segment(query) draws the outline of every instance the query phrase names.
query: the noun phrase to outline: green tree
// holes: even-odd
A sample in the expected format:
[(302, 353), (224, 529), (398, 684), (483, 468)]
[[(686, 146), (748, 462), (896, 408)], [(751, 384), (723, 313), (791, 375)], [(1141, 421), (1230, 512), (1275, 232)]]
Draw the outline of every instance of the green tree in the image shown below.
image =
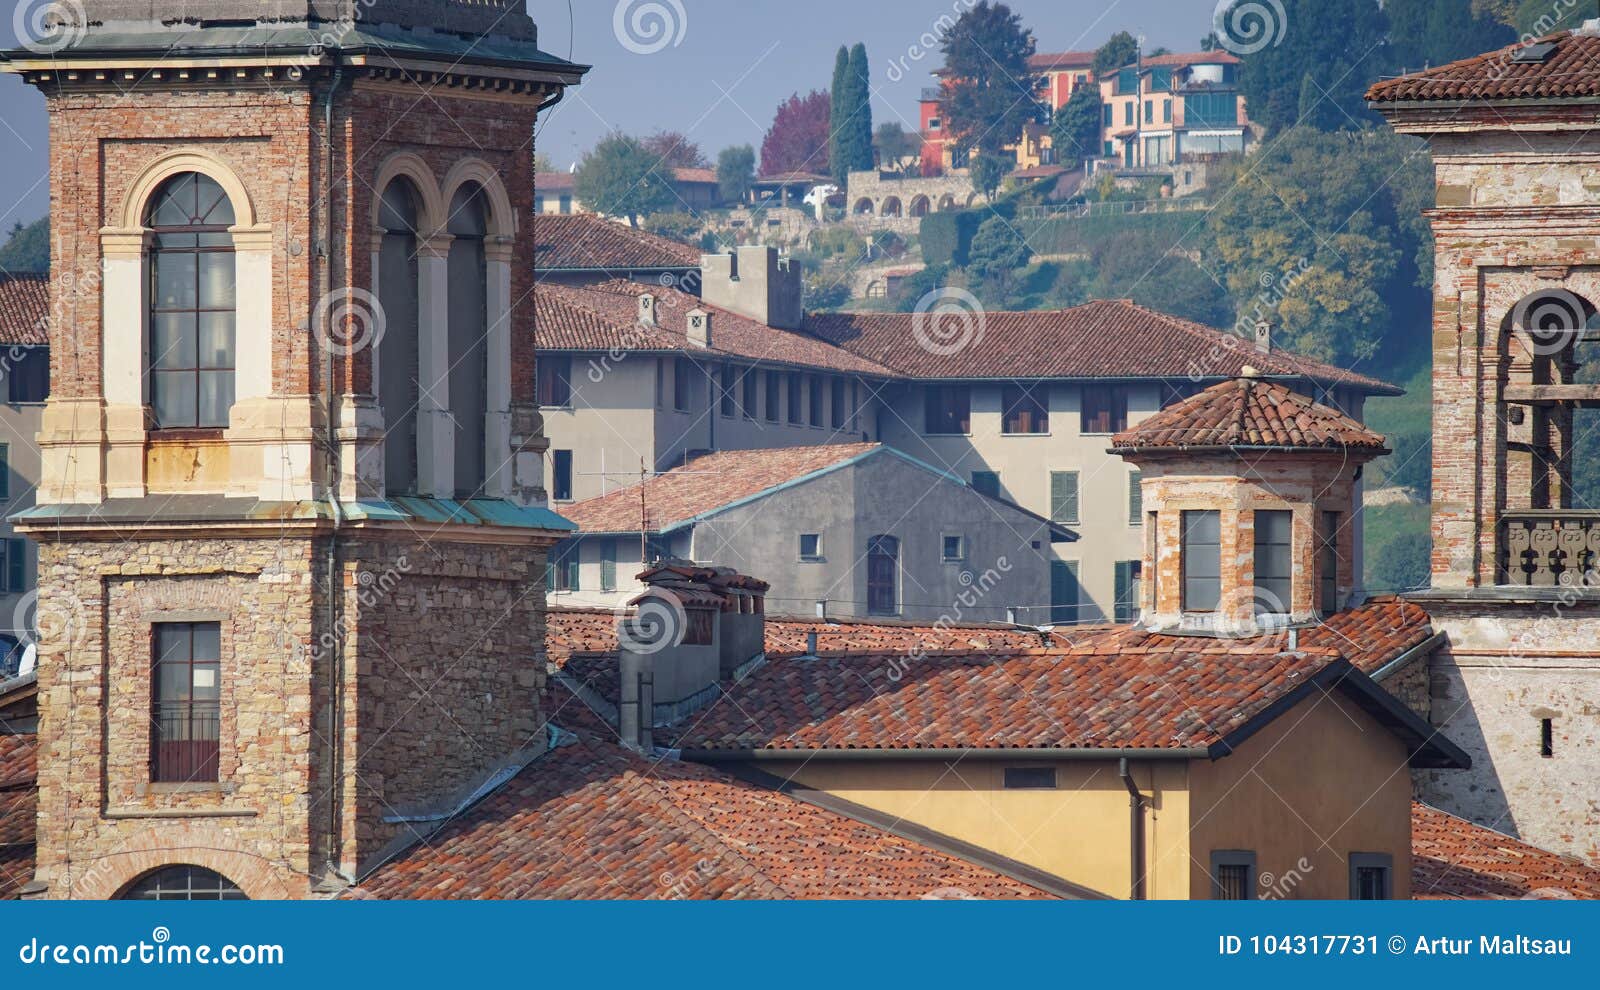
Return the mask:
[(1387, 374), (1395, 374), (1402, 359), (1414, 360), (1419, 349), (1413, 326), (1427, 324), (1431, 305), (1431, 235), (1417, 206), (1433, 194), (1432, 166), (1424, 149), (1414, 140), (1383, 130), (1327, 134), (1299, 127), (1249, 160), (1222, 167), (1215, 181), (1228, 192), (1208, 216), (1208, 268), (1219, 272), (1236, 305), (1238, 322), (1249, 328), (1260, 318), (1275, 322), (1277, 338), (1289, 349), (1351, 367), (1383, 352)]
[(668, 172), (657, 168), (659, 159), (637, 139), (620, 133), (613, 133), (602, 140), (584, 156), (575, 176), (575, 193), (587, 208), (603, 215), (626, 218), (632, 226), (638, 226), (638, 217), (669, 210), (677, 204), (677, 198), (671, 186)]
[(1091, 85), (1079, 86), (1065, 105), (1055, 114), (1051, 129), (1052, 141), (1057, 163), (1076, 168), (1086, 159), (1098, 156), (1101, 150), (1102, 105), (1098, 88)]
[[(1284, 21), (1271, 16), (1265, 28), (1273, 41), (1244, 57), (1240, 80), (1252, 119), (1273, 135), (1295, 125), (1302, 117), (1301, 109), (1314, 110), (1314, 125), (1323, 130), (1360, 128), (1378, 120), (1366, 107), (1365, 92), (1387, 66), (1388, 19), (1377, 0), (1282, 0)], [(1233, 23), (1228, 16), (1218, 24)], [(1242, 43), (1247, 39), (1235, 38), (1232, 43)]]
[(889, 121), (879, 125), (874, 135), (873, 144), (876, 151), (879, 167), (893, 172), (904, 172), (916, 158), (921, 147), (920, 138), (916, 135), (906, 131), (898, 121)]
[(668, 168), (707, 168), (710, 164), (701, 148), (682, 133), (662, 130), (640, 141), (645, 149), (655, 156), (661, 165)]
[(48, 273), (50, 266), (50, 229), (49, 216), (29, 224), (15, 223), (4, 246), (0, 248), (0, 273)]
[(1393, 72), (1416, 71), (1426, 66), (1437, 66), (1509, 45), (1515, 40), (1514, 31), (1487, 12), (1474, 10), (1473, 0), (1387, 0), (1385, 7), (1390, 23), (1390, 59)]
[(1087, 287), (1089, 297), (1101, 299), (1131, 299), (1140, 305), (1165, 313), (1211, 326), (1225, 327), (1234, 323), (1234, 307), (1228, 291), (1194, 261), (1181, 246), (1148, 231), (1096, 239), (1091, 248), (1090, 258), (1095, 275)]
[(841, 45), (837, 53), (830, 95), (829, 161), (832, 166), (831, 173), (841, 188), (845, 185), (848, 173), (845, 163), (846, 157), (842, 150), (844, 132), (840, 124), (847, 116), (848, 110), (843, 102), (848, 96), (850, 74), (850, 52), (847, 46)]
[(1590, 0), (1579, 0), (1569, 3), (1561, 3), (1556, 0), (1523, 0), (1516, 9), (1513, 25), (1519, 37), (1539, 38), (1560, 31), (1575, 29), (1581, 26), (1585, 20), (1596, 16), (1595, 4)]
[(1011, 163), (999, 154), (989, 154), (985, 153), (970, 159), (969, 172), (974, 190), (981, 193), (991, 202), (1005, 178), (1011, 172)]
[(873, 122), (871, 104), (870, 63), (865, 45), (858, 43), (851, 50), (846, 80), (846, 92), (839, 102), (846, 115), (843, 119), (834, 119), (832, 129), (839, 134), (839, 147), (844, 163), (835, 166), (834, 172), (869, 171), (875, 167), (873, 144)]
[(1006, 4), (982, 0), (942, 33), (941, 41), (947, 80), (942, 106), (944, 126), (958, 148), (996, 156), (1020, 140), (1025, 126), (1038, 120), (1041, 111), (1036, 100), (1038, 78), (1030, 69), (1029, 61), (1036, 52), (1036, 40)]
[(1029, 263), (1032, 253), (1021, 234), (1012, 223), (999, 216), (991, 216), (980, 225), (973, 239), (969, 253), (968, 272), (995, 289), (999, 298), (1004, 299), (1017, 274)]
[(1139, 42), (1130, 32), (1123, 31), (1114, 34), (1095, 54), (1091, 69), (1097, 78), (1104, 77), (1137, 61), (1139, 54)]
[(725, 203), (739, 203), (747, 199), (755, 178), (756, 154), (754, 148), (748, 144), (726, 148), (720, 152), (717, 165), (717, 174), (720, 196)]

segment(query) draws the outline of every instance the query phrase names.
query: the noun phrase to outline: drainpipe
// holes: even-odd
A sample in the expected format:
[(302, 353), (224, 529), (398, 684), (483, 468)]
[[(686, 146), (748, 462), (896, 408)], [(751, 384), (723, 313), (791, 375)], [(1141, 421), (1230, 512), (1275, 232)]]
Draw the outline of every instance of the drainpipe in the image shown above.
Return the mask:
[[(330, 662), (328, 786), (330, 795), (328, 865), (339, 873), (338, 860), (342, 854), (342, 744), (344, 728), (343, 702), (345, 661), (343, 636), (340, 629), (339, 534), (344, 520), (339, 490), (341, 463), (337, 432), (338, 394), (333, 378), (333, 307), (323, 307), (327, 312), (323, 332), (323, 371), (326, 397), (327, 490), (332, 519), (327, 558), (325, 616), (332, 644)], [(318, 280), (320, 298), (326, 298), (334, 284), (332, 269), (337, 253), (334, 246), (333, 201), (334, 148), (333, 119), (334, 104), (343, 76), (342, 56), (335, 54), (336, 65), (324, 105), (325, 166), (322, 200), (327, 211), (323, 226), (323, 260)]]
[(1130, 896), (1132, 900), (1145, 900), (1144, 827), (1144, 809), (1147, 802), (1132, 777), (1129, 759), (1124, 758), (1119, 761), (1119, 774), (1130, 796), (1130, 861), (1131, 865)]

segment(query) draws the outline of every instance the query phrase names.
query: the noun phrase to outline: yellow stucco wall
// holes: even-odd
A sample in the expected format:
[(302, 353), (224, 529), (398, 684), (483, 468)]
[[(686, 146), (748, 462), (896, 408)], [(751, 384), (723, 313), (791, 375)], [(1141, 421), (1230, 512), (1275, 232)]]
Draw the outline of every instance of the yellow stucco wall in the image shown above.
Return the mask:
[(1194, 817), (1190, 833), (1192, 897), (1210, 897), (1209, 864), (1212, 850), (1254, 850), (1259, 878), (1271, 875), (1273, 883), (1258, 883), (1258, 896), (1288, 899), (1346, 899), (1349, 895), (1349, 853), (1387, 853), (1393, 857), (1392, 890), (1395, 899), (1409, 899), (1412, 785), (1406, 750), (1395, 736), (1342, 697), (1317, 695), (1284, 715), (1247, 741), (1233, 756), (1211, 763), (1197, 761), (1190, 769), (1190, 808)]

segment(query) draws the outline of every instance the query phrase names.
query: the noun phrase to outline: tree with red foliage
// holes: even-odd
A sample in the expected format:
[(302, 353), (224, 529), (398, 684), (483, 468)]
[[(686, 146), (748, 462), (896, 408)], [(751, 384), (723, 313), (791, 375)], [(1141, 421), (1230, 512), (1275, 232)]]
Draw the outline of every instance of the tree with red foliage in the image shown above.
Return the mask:
[(687, 168), (702, 169), (711, 167), (708, 159), (699, 145), (680, 132), (663, 130), (643, 139), (641, 143), (646, 150), (658, 158), (660, 165), (670, 168)]
[(761, 151), (761, 173), (765, 176), (801, 171), (827, 175), (830, 171), (829, 153), (831, 98), (827, 91), (815, 91), (804, 97), (796, 94), (779, 106), (772, 126), (765, 136)]

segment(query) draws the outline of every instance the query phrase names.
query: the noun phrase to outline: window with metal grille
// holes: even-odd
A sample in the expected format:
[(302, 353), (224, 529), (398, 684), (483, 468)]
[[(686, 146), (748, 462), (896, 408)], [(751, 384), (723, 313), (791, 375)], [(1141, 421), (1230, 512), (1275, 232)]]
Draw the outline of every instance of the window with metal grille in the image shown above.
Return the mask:
[(1352, 853), (1349, 858), (1350, 880), (1350, 898), (1356, 900), (1387, 900), (1392, 898), (1392, 858), (1389, 854), (1367, 853)]
[(148, 378), (156, 430), (227, 428), (235, 389), (236, 296), (233, 239), (229, 229), (236, 223), (233, 207), (221, 185), (208, 177), (193, 172), (176, 175), (163, 184), (151, 201), (146, 221), (151, 230)]
[(177, 865), (158, 869), (135, 880), (117, 899), (122, 900), (195, 901), (236, 901), (249, 900), (244, 892), (234, 883), (218, 873), (201, 867), (189, 865)]
[(1062, 524), (1078, 524), (1080, 520), (1080, 475), (1078, 471), (1060, 471), (1051, 473), (1051, 521)]
[(1048, 391), (1041, 387), (1005, 386), (1002, 391), (1002, 404), (1004, 409), (1003, 432), (1008, 435), (1040, 435), (1049, 433)]
[(1256, 853), (1249, 851), (1225, 850), (1212, 852), (1211, 858), (1212, 900), (1256, 900)]
[(1189, 612), (1215, 612), (1220, 603), (1220, 575), (1221, 561), (1220, 532), (1220, 513), (1216, 511), (1187, 511), (1182, 513), (1181, 561), (1182, 581), (1182, 609)]
[(151, 765), (151, 781), (159, 783), (217, 782), (219, 778), (220, 716), (220, 622), (154, 624), (152, 631), (153, 667)]
[(1292, 545), (1293, 515), (1291, 511), (1255, 511), (1255, 606), (1258, 613), (1287, 614), (1292, 611)]

